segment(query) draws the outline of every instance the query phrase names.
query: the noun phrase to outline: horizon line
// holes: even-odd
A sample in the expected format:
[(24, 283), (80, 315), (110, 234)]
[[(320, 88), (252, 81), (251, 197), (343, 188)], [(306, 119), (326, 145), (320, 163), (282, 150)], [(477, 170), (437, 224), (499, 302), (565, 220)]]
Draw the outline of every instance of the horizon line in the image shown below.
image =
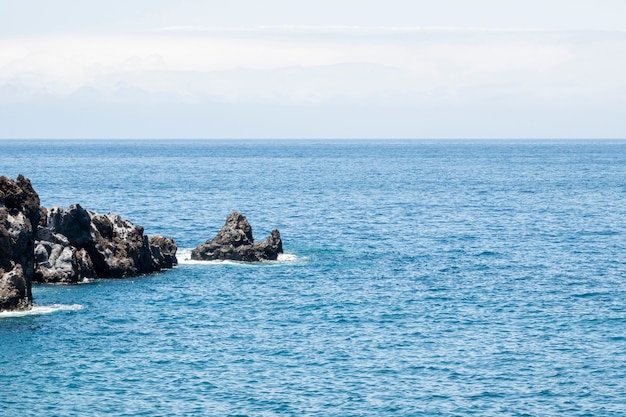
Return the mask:
[(626, 141), (626, 137), (617, 138), (607, 137), (447, 137), (437, 138), (415, 137), (411, 138), (405, 137), (339, 137), (335, 138), (327, 137), (308, 137), (304, 138), (274, 137), (240, 137), (236, 138), (196, 137), (183, 137), (169, 138), (159, 137), (155, 138), (145, 137), (86, 137), (82, 138), (76, 137), (70, 137), (66, 138), (58, 137), (51, 137), (47, 138), (39, 137), (31, 137), (27, 138), (0, 138), (0, 141), (150, 141), (148, 140), (157, 141)]

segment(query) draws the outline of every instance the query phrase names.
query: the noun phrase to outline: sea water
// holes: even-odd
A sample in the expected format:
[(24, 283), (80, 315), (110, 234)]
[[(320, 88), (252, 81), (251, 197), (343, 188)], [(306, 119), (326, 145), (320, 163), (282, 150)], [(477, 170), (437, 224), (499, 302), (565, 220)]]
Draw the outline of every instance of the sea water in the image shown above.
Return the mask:
[[(7, 416), (275, 416), (626, 416), (626, 141), (140, 141), (5, 141), (1, 143), (0, 174), (15, 178), (20, 172), (30, 178), (45, 207), (75, 204), (103, 213), (114, 212), (145, 228), (146, 233), (173, 236), (179, 248), (180, 266), (159, 274), (123, 280), (96, 280), (76, 286), (34, 286), (35, 308), (29, 313), (0, 313), (0, 415)], [(256, 240), (263, 240), (274, 227), (280, 229), (286, 254), (277, 261), (257, 264), (188, 261), (190, 249), (214, 236), (234, 209), (248, 216)]]

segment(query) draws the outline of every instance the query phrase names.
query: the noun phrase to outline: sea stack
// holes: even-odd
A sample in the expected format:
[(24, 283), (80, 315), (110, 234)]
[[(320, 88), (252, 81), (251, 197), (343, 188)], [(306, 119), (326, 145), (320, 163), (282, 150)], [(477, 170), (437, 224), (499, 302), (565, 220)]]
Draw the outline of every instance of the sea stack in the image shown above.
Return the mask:
[(279, 231), (274, 229), (265, 241), (260, 243), (255, 243), (252, 234), (252, 229), (245, 216), (237, 212), (233, 212), (227, 216), (225, 224), (214, 238), (196, 247), (191, 254), (191, 259), (196, 260), (229, 260), (249, 262), (256, 262), (270, 260), (277, 260), (278, 254), (283, 253), (282, 242)]
[(35, 235), (40, 215), (40, 200), (38, 195), (34, 190), (29, 180), (19, 175), (15, 181), (5, 176), (0, 176), (0, 310), (29, 309), (32, 303), (32, 282), (35, 266), (34, 251)]

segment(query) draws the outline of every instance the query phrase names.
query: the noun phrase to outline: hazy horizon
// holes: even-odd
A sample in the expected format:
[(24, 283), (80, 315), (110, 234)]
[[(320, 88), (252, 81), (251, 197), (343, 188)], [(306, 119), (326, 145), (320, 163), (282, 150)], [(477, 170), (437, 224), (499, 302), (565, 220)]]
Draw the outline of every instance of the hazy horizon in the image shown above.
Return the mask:
[(388, 2), (325, 1), (292, 3), (281, 0), (263, 2), (235, 1), (220, 5), (190, 0), (177, 2), (137, 0), (130, 4), (118, 0), (99, 5), (70, 0), (48, 3), (42, 0), (29, 0), (0, 7), (0, 138), (33, 139), (371, 139), (626, 139), (622, 110), (626, 105), (626, 43), (625, 2), (609, 0), (594, 4), (558, 0), (507, 5), (491, 0), (468, 3), (457, 0), (437, 2), (395, 0)]

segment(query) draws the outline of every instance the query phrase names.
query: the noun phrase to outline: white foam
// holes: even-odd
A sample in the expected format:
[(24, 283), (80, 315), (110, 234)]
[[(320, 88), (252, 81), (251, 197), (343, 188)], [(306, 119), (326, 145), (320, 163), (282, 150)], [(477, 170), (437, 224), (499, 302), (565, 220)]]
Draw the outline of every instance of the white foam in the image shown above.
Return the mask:
[(192, 261), (191, 258), (191, 253), (192, 249), (180, 248), (178, 248), (177, 251), (176, 255), (179, 266), (181, 264), (192, 264), (197, 262), (199, 261)]
[(289, 263), (293, 262), (297, 262), (299, 259), (299, 257), (297, 255), (293, 254), (289, 254), (281, 253), (283, 254), (279, 254), (277, 260), (279, 262), (289, 262)]
[[(250, 265), (249, 263), (229, 260), (213, 260), (209, 261), (195, 260), (191, 260), (191, 255), (192, 249), (184, 248), (178, 248), (177, 253), (178, 265)], [(302, 259), (294, 254), (287, 254), (283, 253), (278, 255), (277, 261), (267, 261), (262, 263), (294, 263), (299, 261)]]
[(41, 315), (53, 313), (60, 311), (76, 311), (80, 310), (84, 308), (84, 306), (78, 304), (68, 305), (55, 304), (48, 306), (44, 306), (34, 305), (31, 309), (27, 310), (11, 311), (0, 311), (0, 319), (4, 318), (25, 317), (23, 316)]

